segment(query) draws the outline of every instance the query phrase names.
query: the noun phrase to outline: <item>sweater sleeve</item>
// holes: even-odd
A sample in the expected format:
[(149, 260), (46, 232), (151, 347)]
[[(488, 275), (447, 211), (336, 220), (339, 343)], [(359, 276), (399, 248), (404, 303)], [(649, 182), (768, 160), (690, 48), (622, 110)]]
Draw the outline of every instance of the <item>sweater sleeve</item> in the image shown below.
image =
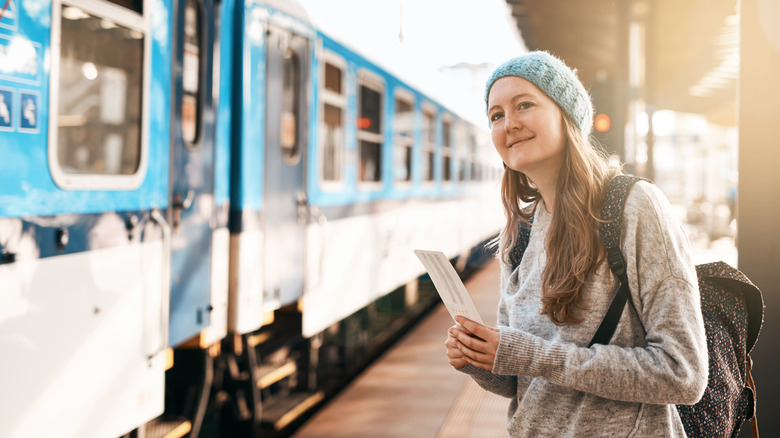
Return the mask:
[(690, 256), (687, 238), (679, 222), (673, 217), (671, 208), (662, 193), (652, 184), (640, 182), (631, 191), (624, 210), (622, 233), (622, 247), (627, 263), (632, 302), (642, 326), (631, 327), (624, 310), (618, 329), (640, 331), (640, 341), (637, 346), (597, 345), (590, 347), (547, 340), (526, 332), (506, 326), (500, 326), (500, 339), (493, 372), (502, 375), (541, 377), (554, 384), (620, 401), (660, 404), (693, 404), (699, 400), (707, 384), (708, 358), (695, 269)]
[[(460, 370), (472, 377), (479, 386), (486, 390), (501, 396), (509, 398), (515, 397), (517, 389), (518, 376), (504, 375), (499, 375), (489, 371), (481, 369), (469, 364)], [(504, 297), (502, 296), (499, 302), (497, 314), (497, 323), (499, 327), (507, 326), (509, 320)], [(504, 290), (504, 284), (511, 268), (501, 261), (501, 290)]]

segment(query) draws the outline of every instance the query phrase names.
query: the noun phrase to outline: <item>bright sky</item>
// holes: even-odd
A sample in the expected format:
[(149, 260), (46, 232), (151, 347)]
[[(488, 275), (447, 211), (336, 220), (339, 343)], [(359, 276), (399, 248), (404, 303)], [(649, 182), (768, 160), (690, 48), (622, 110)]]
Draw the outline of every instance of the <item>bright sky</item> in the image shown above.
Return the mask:
[[(509, 11), (505, 0), (297, 0), (307, 11), (312, 21), (330, 35), (368, 58), (476, 123), (486, 123), (482, 96), (485, 80), (495, 66), (526, 51)], [(480, 68), (446, 68), (461, 63), (476, 65), (489, 64)]]

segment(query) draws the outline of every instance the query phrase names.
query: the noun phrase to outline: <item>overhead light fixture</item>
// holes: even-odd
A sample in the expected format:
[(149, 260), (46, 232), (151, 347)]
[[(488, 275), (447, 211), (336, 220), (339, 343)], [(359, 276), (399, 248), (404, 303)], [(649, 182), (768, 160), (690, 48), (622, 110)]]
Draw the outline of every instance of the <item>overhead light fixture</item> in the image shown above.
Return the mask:
[(724, 25), (719, 34), (714, 37), (714, 45), (721, 61), (718, 65), (702, 77), (693, 85), (688, 88), (688, 94), (695, 97), (711, 97), (718, 90), (728, 89), (737, 80), (739, 72), (739, 20), (737, 15), (729, 15), (724, 20)]

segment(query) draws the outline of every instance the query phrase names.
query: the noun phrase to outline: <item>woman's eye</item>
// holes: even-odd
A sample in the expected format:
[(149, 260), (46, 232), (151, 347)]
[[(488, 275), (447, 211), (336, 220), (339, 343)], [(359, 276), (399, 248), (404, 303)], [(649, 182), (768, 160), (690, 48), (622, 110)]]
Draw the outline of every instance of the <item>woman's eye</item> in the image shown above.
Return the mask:
[(491, 122), (495, 122), (496, 121), (502, 117), (503, 117), (503, 114), (501, 113), (496, 113), (492, 115), (491, 114), (490, 120)]
[(523, 102), (519, 104), (518, 108), (521, 109), (528, 109), (532, 107), (533, 105), (532, 103), (528, 102)]

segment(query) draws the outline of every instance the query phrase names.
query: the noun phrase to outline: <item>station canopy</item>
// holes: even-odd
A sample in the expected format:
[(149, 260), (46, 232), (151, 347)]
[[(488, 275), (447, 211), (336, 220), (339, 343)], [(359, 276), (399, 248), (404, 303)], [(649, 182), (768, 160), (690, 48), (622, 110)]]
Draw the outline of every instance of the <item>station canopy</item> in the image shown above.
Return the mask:
[[(626, 86), (630, 92), (642, 97), (656, 109), (702, 114), (712, 123), (736, 127), (736, 86), (739, 67), (739, 33), (736, 0), (506, 0), (528, 50), (542, 49), (551, 51), (577, 69), (587, 86), (605, 82), (607, 86)], [(646, 73), (644, 87), (629, 87), (628, 64), (637, 59), (644, 61)], [(643, 48), (629, 50), (629, 36), (631, 32), (645, 36)], [(631, 23), (645, 23), (632, 27)]]

